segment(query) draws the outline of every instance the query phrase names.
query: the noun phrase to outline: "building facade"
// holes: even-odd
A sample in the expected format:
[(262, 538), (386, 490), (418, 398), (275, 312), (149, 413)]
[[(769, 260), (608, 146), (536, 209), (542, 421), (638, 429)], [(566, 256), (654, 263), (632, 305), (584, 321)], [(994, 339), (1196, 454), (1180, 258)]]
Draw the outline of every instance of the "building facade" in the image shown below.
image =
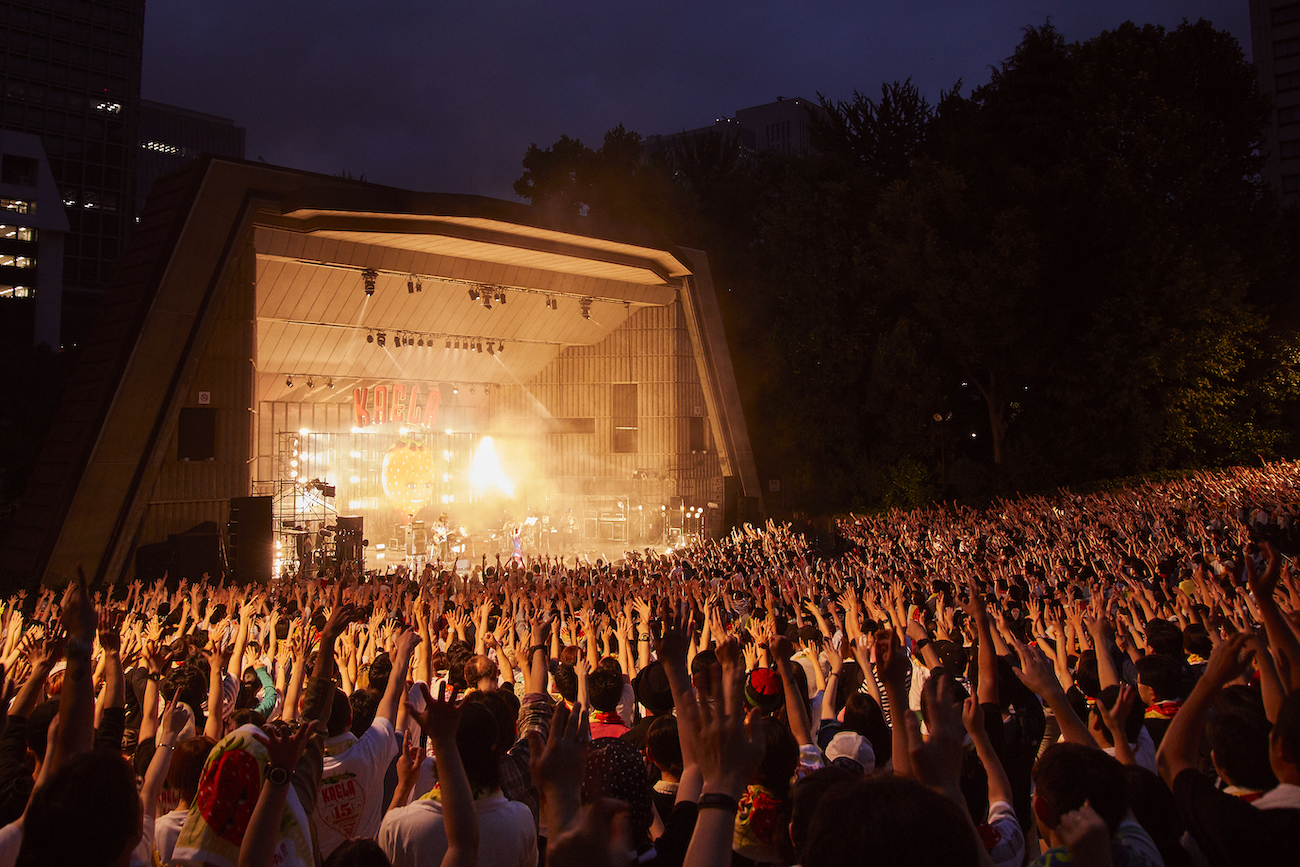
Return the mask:
[(1260, 152), (1265, 160), (1264, 177), (1281, 196), (1284, 205), (1300, 204), (1300, 3), (1295, 0), (1250, 0), (1253, 59), (1258, 71), (1260, 89), (1271, 97), (1275, 107), (1272, 122), (1266, 127)]
[(674, 148), (685, 142), (703, 142), (719, 137), (738, 146), (743, 156), (752, 156), (758, 153), (775, 153), (785, 155), (805, 155), (812, 149), (811, 136), (811, 119), (822, 112), (820, 105), (802, 98), (779, 97), (774, 102), (737, 110), (734, 117), (720, 117), (711, 125), (692, 129), (677, 133), (647, 136), (644, 145), (645, 156), (659, 155), (671, 162)]
[(139, 105), (145, 0), (8, 0), (0, 3), (0, 127), (39, 135), (66, 210), (69, 227), (64, 250), (62, 314), (66, 331), (81, 333), (95, 312), (132, 225), (135, 199), (134, 164)]
[(182, 167), (191, 160), (203, 154), (240, 159), (245, 157), (245, 129), (237, 126), (231, 119), (141, 99), (137, 141), (135, 214), (142, 213), (147, 195), (159, 178)]
[(55, 350), (59, 346), (64, 240), (68, 231), (68, 223), (58, 187), (52, 175), (39, 137), (0, 129), (0, 337), (9, 341), (48, 346)]

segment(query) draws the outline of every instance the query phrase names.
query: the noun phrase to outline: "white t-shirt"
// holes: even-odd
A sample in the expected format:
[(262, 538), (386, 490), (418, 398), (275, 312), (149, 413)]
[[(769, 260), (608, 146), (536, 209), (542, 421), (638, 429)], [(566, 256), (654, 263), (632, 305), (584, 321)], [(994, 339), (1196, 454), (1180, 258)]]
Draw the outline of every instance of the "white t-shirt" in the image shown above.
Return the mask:
[(170, 862), (175, 845), (188, 814), (188, 810), (178, 808), (156, 819), (154, 831), (154, 847), (160, 862), (165, 864)]
[(1294, 809), (1300, 808), (1300, 785), (1282, 783), (1257, 799), (1252, 803), (1256, 808), (1263, 809), (1289, 808)]
[(385, 775), (389, 764), (399, 751), (392, 721), (378, 716), (359, 740), (349, 732), (327, 740), (321, 783), (315, 811), (315, 820), (322, 857), (327, 857), (347, 839), (373, 838), (378, 833), (385, 806), (383, 800)]
[[(479, 828), (478, 864), (496, 867), (535, 867), (538, 857), (537, 836), (531, 811), (525, 804), (507, 800), (499, 791), (475, 802)], [(379, 832), (378, 843), (394, 867), (419, 867), (440, 864), (449, 847), (440, 803), (430, 798), (386, 812)]]

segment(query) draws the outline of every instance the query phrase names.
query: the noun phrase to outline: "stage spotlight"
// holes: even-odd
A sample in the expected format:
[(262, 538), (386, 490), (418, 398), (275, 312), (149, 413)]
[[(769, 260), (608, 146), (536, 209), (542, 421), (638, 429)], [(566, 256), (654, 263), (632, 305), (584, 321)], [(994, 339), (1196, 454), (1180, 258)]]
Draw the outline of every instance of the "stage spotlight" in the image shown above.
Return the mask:
[(452, 342), (450, 338), (447, 338), (446, 343), (446, 348), (451, 350), (452, 346)]
[(314, 388), (314, 378), (308, 377), (306, 384), (309, 389)]
[(460, 338), (457, 338), (455, 343), (455, 347), (453, 347), (457, 350), (461, 350), (461, 343), (459, 339)]
[(479, 299), (479, 294), (477, 290), (471, 287), (468, 291), (469, 298), (475, 301)]
[(495, 348), (493, 343), (490, 340), (487, 345), (487, 350), (489, 355), (495, 355)]
[(384, 347), (386, 343), (386, 334), (382, 331), (377, 334), (377, 342), (380, 347)]
[(374, 343), (374, 337), (373, 333), (368, 333), (366, 339), (368, 343)]
[(580, 307), (582, 318), (585, 320), (590, 320), (590, 310), (594, 299), (590, 297), (587, 297), (580, 300)]
[(414, 282), (412, 279), (408, 279), (408, 294), (414, 294), (415, 290), (414, 286)]
[(378, 273), (372, 269), (367, 269), (362, 272), (366, 297), (374, 295)]
[(453, 394), (458, 394), (459, 392), (458, 386), (453, 386), (452, 390)]
[(497, 351), (498, 353), (502, 353), (504, 349), (504, 342), (500, 342), (497, 347)]
[(472, 396), (475, 392), (475, 387), (471, 385), (469, 392)]
[(424, 341), (423, 337), (421, 337), (417, 339), (417, 346), (419, 347), (423, 347), (424, 345)]
[(506, 302), (506, 296), (504, 292), (497, 292), (497, 302), (505, 306)]
[(417, 277), (415, 284), (415, 290), (418, 294), (422, 292), (422, 282), (421, 278)]
[(326, 384), (329, 389), (335, 389), (333, 378), (329, 377)]
[(546, 308), (553, 310), (558, 310), (558, 302), (556, 298), (552, 297), (548, 297), (546, 301)]
[(481, 341), (476, 344), (476, 350), (478, 353), (482, 353), (483, 349), (482, 343)]
[(292, 377), (286, 377), (286, 381), (285, 382), (287, 387), (292, 388), (293, 384)]
[(481, 301), (485, 309), (491, 309), (492, 301), (492, 297), (490, 293), (486, 291), (482, 291), (480, 294)]

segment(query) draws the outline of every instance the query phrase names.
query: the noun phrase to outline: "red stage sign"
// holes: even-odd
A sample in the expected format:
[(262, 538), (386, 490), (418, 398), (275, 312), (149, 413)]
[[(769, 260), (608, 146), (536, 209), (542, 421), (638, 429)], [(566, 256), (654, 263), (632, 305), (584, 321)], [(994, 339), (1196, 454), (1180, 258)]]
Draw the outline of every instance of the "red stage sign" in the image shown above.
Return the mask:
[(421, 385), (415, 384), (398, 383), (355, 388), (354, 393), (354, 420), (357, 427), (394, 422), (416, 427), (435, 428), (442, 393), (436, 387), (428, 390), (422, 401)]

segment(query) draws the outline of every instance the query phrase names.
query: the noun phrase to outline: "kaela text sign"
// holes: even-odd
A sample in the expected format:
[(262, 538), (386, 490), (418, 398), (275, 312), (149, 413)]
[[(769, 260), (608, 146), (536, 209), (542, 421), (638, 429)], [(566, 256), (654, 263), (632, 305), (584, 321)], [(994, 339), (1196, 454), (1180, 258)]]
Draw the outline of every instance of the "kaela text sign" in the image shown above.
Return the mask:
[(395, 383), (359, 387), (354, 390), (354, 423), (358, 428), (392, 422), (428, 428), (435, 428), (442, 394), (438, 388), (423, 389), (419, 383)]

